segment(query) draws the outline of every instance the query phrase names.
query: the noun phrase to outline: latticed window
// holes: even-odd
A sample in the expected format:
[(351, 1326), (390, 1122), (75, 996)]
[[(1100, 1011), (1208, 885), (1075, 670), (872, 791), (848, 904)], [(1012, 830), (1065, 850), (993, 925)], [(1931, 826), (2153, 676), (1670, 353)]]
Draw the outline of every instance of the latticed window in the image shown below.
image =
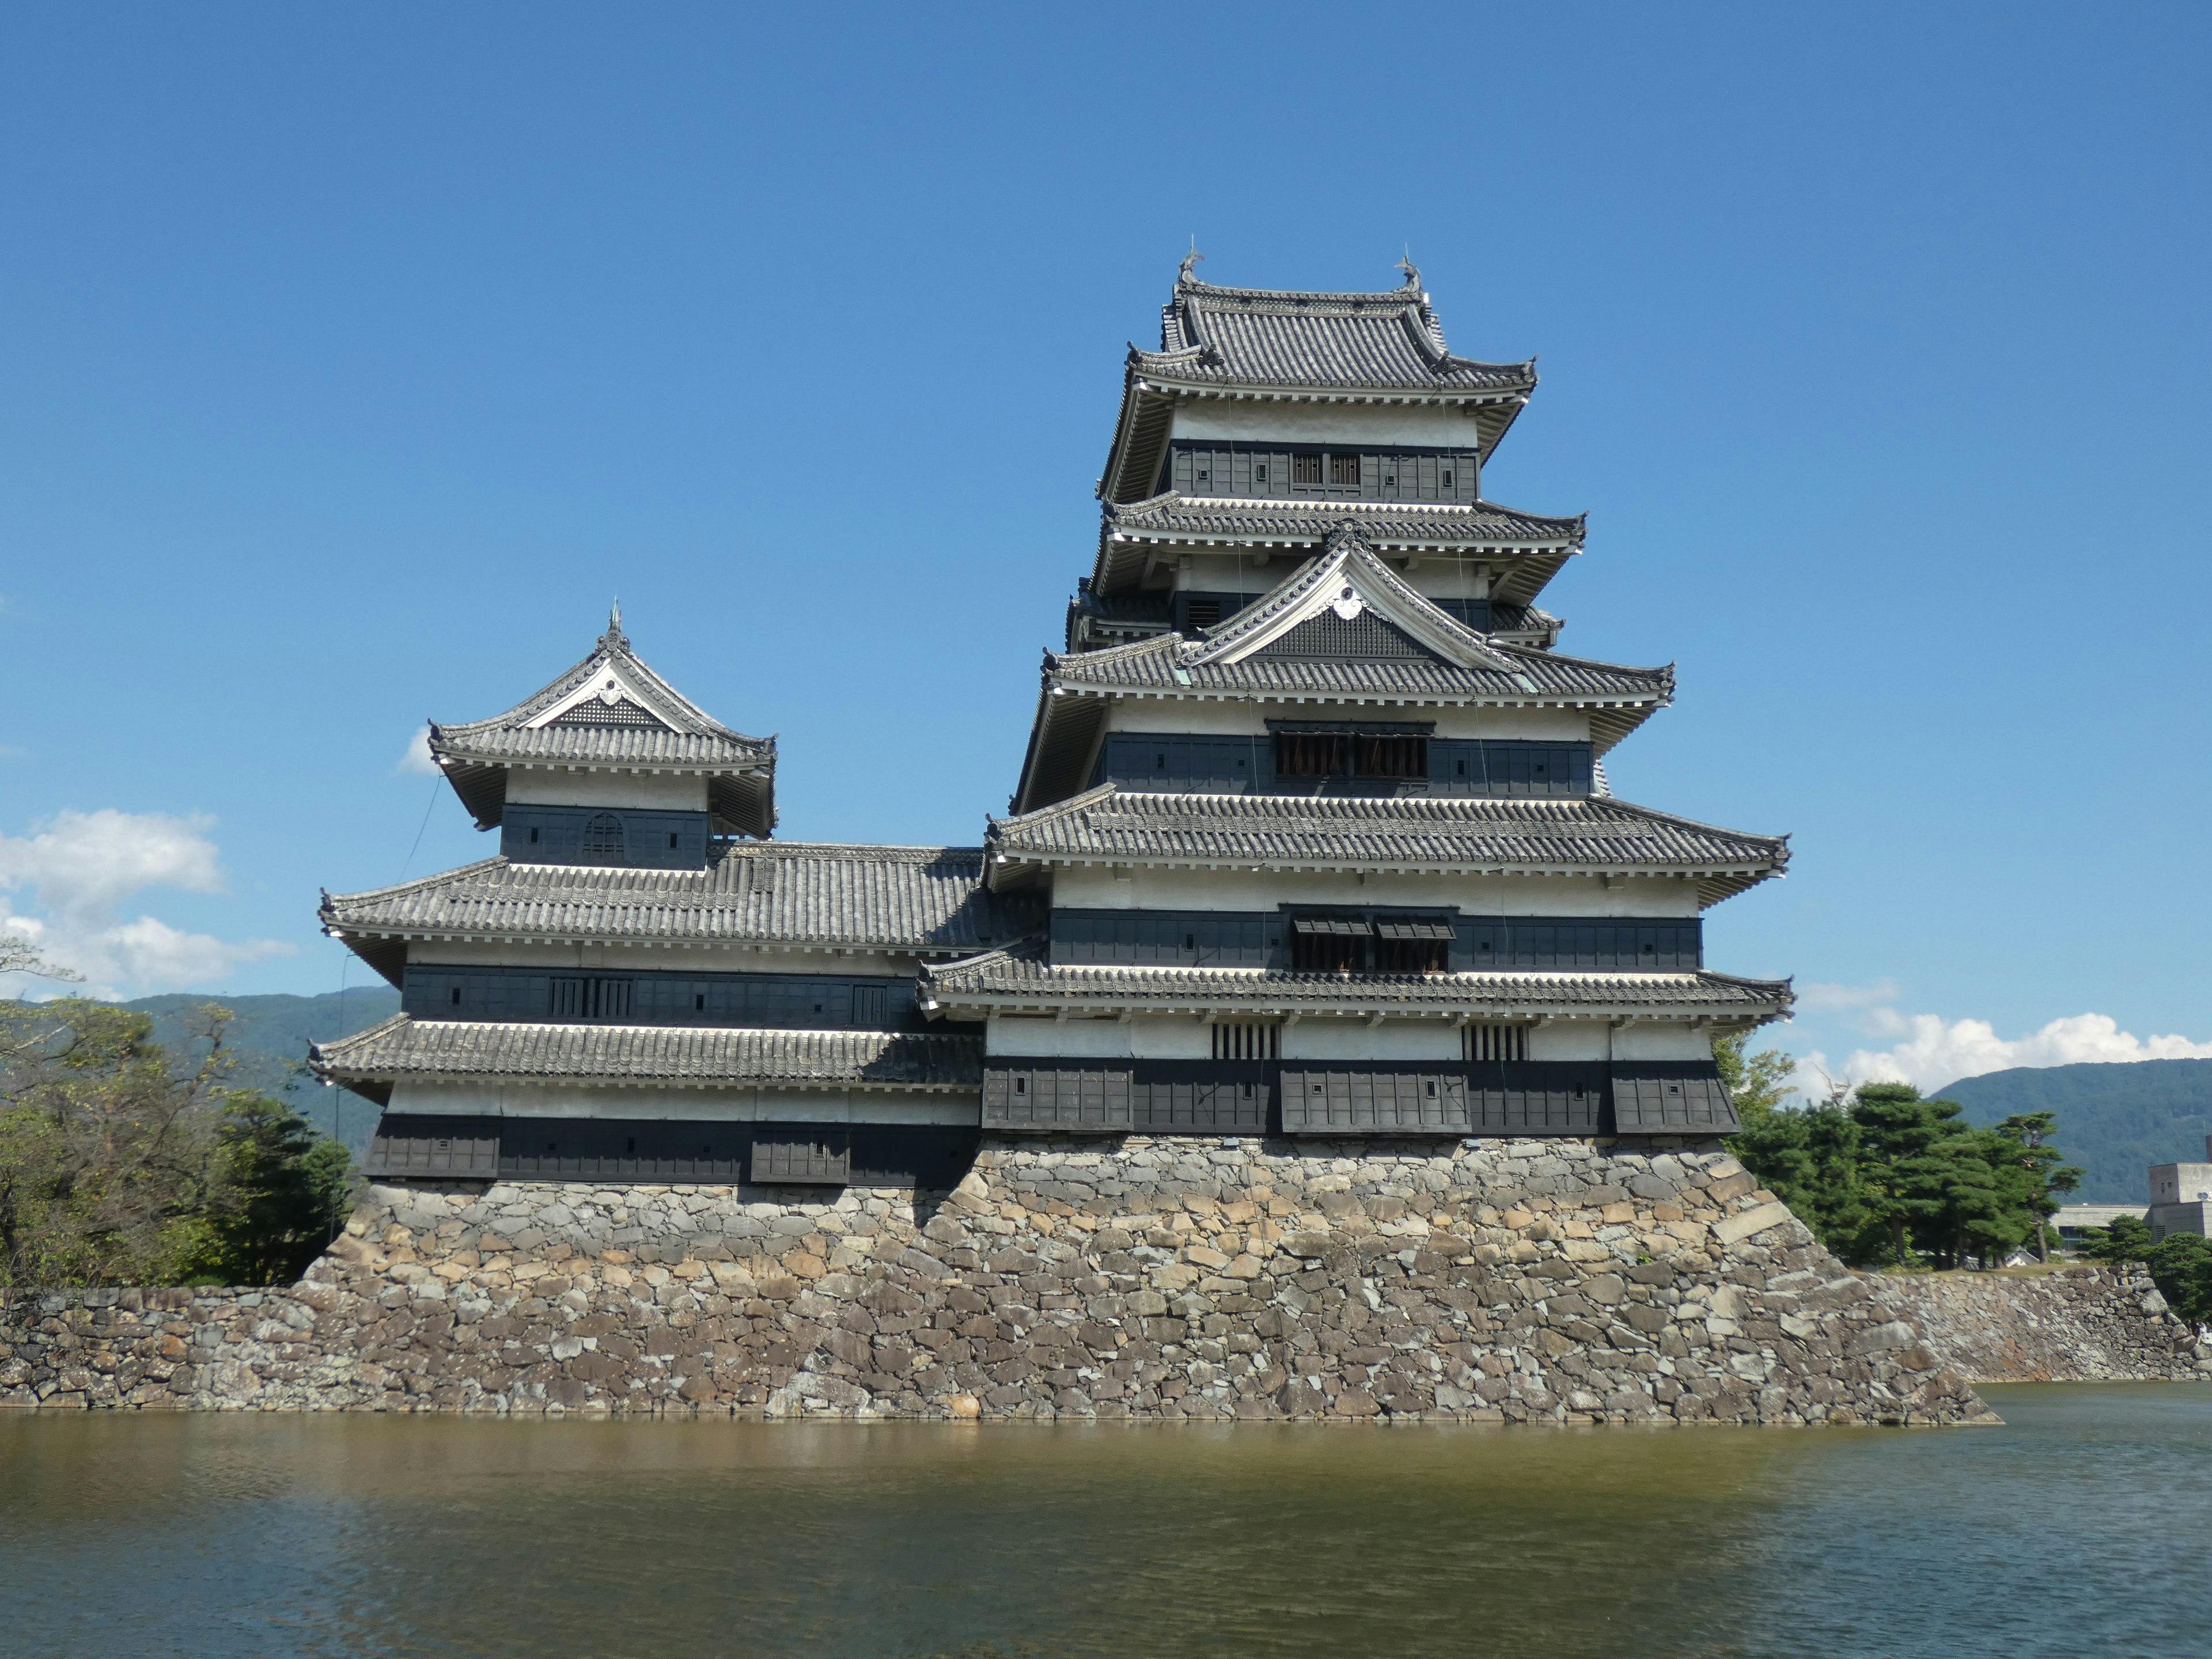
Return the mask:
[(1319, 485), (1322, 482), (1323, 458), (1319, 453), (1294, 454), (1291, 458), (1291, 481), (1294, 485), (1302, 484)]
[(1280, 1029), (1278, 1024), (1256, 1023), (1217, 1024), (1212, 1027), (1212, 1056), (1215, 1060), (1273, 1060), (1280, 1058)]
[(1342, 775), (1346, 769), (1350, 738), (1344, 733), (1279, 732), (1275, 738), (1275, 771), (1279, 777), (1328, 777)]
[(1354, 740), (1354, 775), (1371, 778), (1425, 778), (1428, 775), (1427, 738), (1421, 736), (1389, 736), (1359, 735)]
[(626, 862), (626, 845), (623, 824), (620, 817), (611, 813), (599, 813), (586, 822), (582, 830), (580, 856), (584, 862), (618, 865)]
[(1358, 486), (1361, 481), (1361, 457), (1358, 454), (1331, 453), (1328, 458), (1329, 483), (1334, 486)]
[(1474, 1024), (1464, 1028), (1466, 1058), (1471, 1062), (1522, 1061), (1527, 1060), (1528, 1027), (1505, 1024)]

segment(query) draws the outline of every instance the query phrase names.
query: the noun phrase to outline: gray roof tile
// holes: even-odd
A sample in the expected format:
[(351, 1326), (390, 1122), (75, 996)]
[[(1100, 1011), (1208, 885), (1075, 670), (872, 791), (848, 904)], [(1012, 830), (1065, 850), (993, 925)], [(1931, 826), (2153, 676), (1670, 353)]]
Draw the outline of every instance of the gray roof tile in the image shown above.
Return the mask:
[(698, 1086), (769, 1085), (795, 1086), (971, 1090), (980, 1086), (982, 1040), (972, 1036), (851, 1031), (443, 1022), (427, 1022), (402, 1013), (351, 1037), (312, 1048), (310, 1062), (318, 1074), (338, 1082), (514, 1078)]
[[(747, 737), (713, 720), (633, 654), (617, 614), (589, 656), (511, 709), (479, 721), (431, 725), (429, 746), (468, 808), (485, 828), (499, 823), (504, 810), (507, 769), (516, 764), (598, 767), (706, 774), (709, 778), (712, 809), (744, 834), (764, 837), (774, 828), (775, 739)], [(630, 692), (611, 706), (592, 698), (547, 725), (530, 723), (611, 669)]]
[(1521, 392), (1536, 384), (1533, 363), (1488, 363), (1452, 356), (1446, 346), (1441, 323), (1416, 281), (1384, 293), (1296, 293), (1216, 287), (1185, 276), (1163, 312), (1162, 346), (1158, 352), (1132, 351), (1131, 366), (1140, 375), (1172, 383), (1433, 393)]
[(1431, 503), (1283, 502), (1191, 496), (1172, 491), (1127, 505), (1108, 502), (1103, 512), (1104, 532), (1109, 538), (1321, 544), (1340, 526), (1354, 522), (1366, 540), (1379, 547), (1543, 549), (1575, 549), (1583, 545), (1588, 516), (1546, 517), (1486, 502), (1462, 507)]
[(1711, 903), (1781, 872), (1789, 859), (1788, 838), (1751, 836), (1678, 818), (1609, 798), (1502, 799), (1422, 796), (1391, 798), (1142, 793), (1109, 784), (1033, 812), (992, 822), (986, 850), (1009, 865), (1106, 864), (1316, 870), (1677, 874), (1695, 878), (1704, 902)]
[(1791, 982), (1753, 980), (1708, 972), (1674, 975), (1471, 973), (1425, 975), (1336, 975), (1204, 968), (1049, 965), (1041, 939), (924, 970), (922, 993), (927, 1003), (948, 1010), (1065, 1006), (1195, 1012), (1212, 1008), (1263, 1012), (1323, 1010), (1365, 1013), (1398, 1011), (1513, 1018), (1620, 1009), (1656, 1010), (1680, 1015), (1778, 1017), (1791, 1006)]
[(346, 934), (569, 940), (824, 945), (937, 953), (984, 948), (1006, 937), (995, 900), (981, 889), (982, 853), (979, 848), (882, 847), (773, 842), (738, 845), (703, 872), (525, 864), (498, 858), (401, 885), (352, 895), (324, 896), (325, 925)]

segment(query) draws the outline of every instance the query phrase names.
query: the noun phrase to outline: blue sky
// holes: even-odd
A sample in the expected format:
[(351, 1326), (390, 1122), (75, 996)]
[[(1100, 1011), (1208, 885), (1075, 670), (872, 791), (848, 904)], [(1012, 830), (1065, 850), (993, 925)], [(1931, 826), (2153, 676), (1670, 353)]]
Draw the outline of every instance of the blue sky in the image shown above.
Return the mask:
[(343, 954), (313, 930), (316, 889), (372, 886), (486, 853), (451, 796), (399, 763), (420, 724), (502, 708), (583, 653), (617, 591), (641, 653), (732, 725), (782, 736), (782, 834), (797, 838), (973, 842), (1013, 781), (1045, 647), (1089, 555), (1124, 341), (1151, 339), (1176, 261), (1194, 233), (1217, 283), (1379, 289), (1409, 244), (1458, 351), (1539, 362), (1545, 380), (1485, 481), (1511, 506), (1592, 514), (1589, 550), (1548, 591), (1577, 654), (1681, 665), (1680, 698), (1613, 758), (1615, 789), (1639, 803), (1796, 839), (1791, 875), (1712, 913), (1711, 963), (1814, 987), (1786, 1045), (1915, 1075), (2207, 1047), (2205, 782), (2207, 105), (2212, 14), (2185, 7), (1471, 7), (1373, 19), (1341, 8), (13, 8), (0, 26), (0, 641), (17, 687), (0, 725), (0, 902), (111, 991), (336, 989)]

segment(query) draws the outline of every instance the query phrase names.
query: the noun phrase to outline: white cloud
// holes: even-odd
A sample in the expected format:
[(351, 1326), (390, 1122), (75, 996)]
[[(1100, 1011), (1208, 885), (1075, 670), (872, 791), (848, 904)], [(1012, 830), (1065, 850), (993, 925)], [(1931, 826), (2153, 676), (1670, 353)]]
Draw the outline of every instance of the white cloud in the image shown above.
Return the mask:
[[(84, 975), (82, 994), (111, 997), (187, 986), (226, 976), (244, 963), (293, 952), (294, 946), (269, 939), (229, 943), (210, 935), (182, 932), (148, 914), (124, 921), (115, 914), (123, 902), (151, 886), (217, 895), (225, 890), (217, 848), (205, 833), (215, 822), (210, 817), (129, 813), (106, 808), (91, 813), (64, 811), (22, 837), (0, 836), (0, 890), (29, 890), (41, 915), (21, 914), (7, 899), (0, 899), (0, 925), (28, 939), (47, 959)], [(0, 994), (50, 996), (64, 988), (52, 981), (0, 975)]]
[(1818, 1048), (1799, 1059), (1795, 1084), (1810, 1097), (1823, 1098), (1834, 1083), (1903, 1082), (1932, 1093), (1959, 1079), (2015, 1067), (2212, 1057), (2212, 1042), (2200, 1042), (2178, 1034), (2137, 1037), (2109, 1015), (2087, 1012), (2053, 1020), (2033, 1033), (2013, 1038), (2001, 1037), (1990, 1021), (1973, 1018), (1947, 1019), (1934, 1013), (1905, 1014), (1894, 1006), (1899, 988), (1887, 979), (1869, 987), (1813, 986), (1801, 994), (1800, 1006), (1808, 1012), (1837, 1013), (1869, 1037), (1893, 1039), (1888, 1045), (1856, 1048), (1838, 1064)]
[(429, 746), (430, 728), (427, 725), (417, 730), (394, 769), (396, 775), (437, 775), (440, 770)]

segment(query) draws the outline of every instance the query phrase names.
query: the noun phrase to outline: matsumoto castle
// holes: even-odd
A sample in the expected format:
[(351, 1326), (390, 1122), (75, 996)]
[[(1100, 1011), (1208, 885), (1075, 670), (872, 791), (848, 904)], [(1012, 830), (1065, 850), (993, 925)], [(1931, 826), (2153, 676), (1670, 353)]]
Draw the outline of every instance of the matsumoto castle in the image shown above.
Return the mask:
[(1556, 649), (1563, 623), (1538, 602), (1585, 538), (1583, 519), (1533, 516), (1485, 500), (1483, 475), (1536, 384), (1533, 368), (1455, 356), (1416, 271), (1383, 294), (1286, 293), (1209, 286), (1186, 263), (1164, 312), (1158, 351), (1131, 350), (1102, 482), (1100, 538), (1043, 679), (1010, 808), (969, 848), (813, 844), (775, 840), (776, 748), (710, 717), (637, 656), (617, 616), (585, 659), (502, 714), (431, 728), (431, 751), (496, 854), (448, 873), (324, 902), (325, 927), (404, 992), (401, 1014), (315, 1053), (318, 1070), (383, 1106), (368, 1173), (390, 1177), (950, 1186), (987, 1138), (1254, 1137), (1336, 1154), (1364, 1139), (1662, 1136), (1704, 1141), (1737, 1127), (1711, 1046), (1788, 1012), (1790, 986), (1707, 970), (1703, 911), (1783, 870), (1785, 841), (1716, 828), (1613, 797), (1605, 757), (1674, 696), (1673, 671), (1586, 661)]

